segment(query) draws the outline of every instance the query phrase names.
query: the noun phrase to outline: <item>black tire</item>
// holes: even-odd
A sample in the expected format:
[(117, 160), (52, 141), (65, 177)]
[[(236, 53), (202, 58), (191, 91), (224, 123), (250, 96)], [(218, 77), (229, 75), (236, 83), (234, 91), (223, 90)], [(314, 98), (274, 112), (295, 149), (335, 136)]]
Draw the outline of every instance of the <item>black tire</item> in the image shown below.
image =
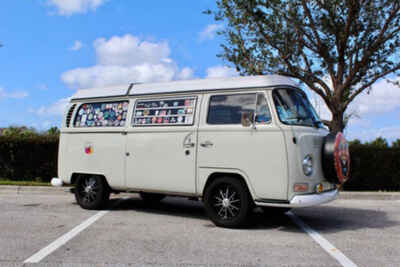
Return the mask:
[(166, 196), (163, 194), (154, 193), (140, 192), (139, 194), (142, 199), (146, 202), (151, 203), (157, 203), (164, 199)]
[(105, 180), (102, 176), (94, 175), (81, 175), (77, 180), (75, 186), (75, 197), (77, 202), (82, 208), (92, 210), (100, 209), (106, 205), (109, 199), (110, 194), (110, 190), (108, 185)]
[(252, 210), (253, 202), (247, 187), (245, 183), (241, 180), (229, 177), (221, 177), (211, 182), (207, 187), (204, 193), (204, 202), (206, 213), (214, 224), (218, 226), (230, 228), (246, 227), (249, 221), (249, 214)]

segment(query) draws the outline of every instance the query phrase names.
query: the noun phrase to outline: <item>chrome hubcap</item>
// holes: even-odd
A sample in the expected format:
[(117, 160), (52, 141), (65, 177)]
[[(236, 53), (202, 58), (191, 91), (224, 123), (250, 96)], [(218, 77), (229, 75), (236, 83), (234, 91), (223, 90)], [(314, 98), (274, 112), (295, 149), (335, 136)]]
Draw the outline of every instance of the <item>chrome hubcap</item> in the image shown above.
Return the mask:
[(96, 200), (98, 193), (99, 188), (95, 177), (86, 177), (82, 183), (80, 192), (81, 194), (82, 200), (86, 203), (90, 203)]
[(225, 220), (227, 220), (231, 219), (235, 217), (239, 214), (240, 208), (240, 197), (236, 190), (229, 185), (223, 185), (216, 190), (214, 194), (214, 204), (215, 212), (216, 210), (218, 216)]

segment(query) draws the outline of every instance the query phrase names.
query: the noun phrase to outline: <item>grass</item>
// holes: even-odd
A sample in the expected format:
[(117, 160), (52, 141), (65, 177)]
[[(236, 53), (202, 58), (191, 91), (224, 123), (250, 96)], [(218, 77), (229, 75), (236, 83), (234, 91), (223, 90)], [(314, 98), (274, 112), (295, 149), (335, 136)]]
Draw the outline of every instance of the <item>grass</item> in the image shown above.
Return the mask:
[(22, 186), (51, 186), (51, 184), (46, 182), (27, 181), (18, 181), (4, 180), (0, 179), (0, 185), (5, 185)]

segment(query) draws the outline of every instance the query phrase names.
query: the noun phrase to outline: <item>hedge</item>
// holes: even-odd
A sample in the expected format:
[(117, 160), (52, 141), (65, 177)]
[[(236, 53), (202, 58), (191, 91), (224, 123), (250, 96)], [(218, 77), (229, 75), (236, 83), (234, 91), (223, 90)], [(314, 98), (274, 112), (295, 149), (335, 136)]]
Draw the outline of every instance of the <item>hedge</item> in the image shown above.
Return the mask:
[[(17, 181), (37, 181), (48, 182), (53, 177), (57, 177), (58, 136), (53, 136), (42, 135), (40, 136), (19, 137), (7, 136), (0, 136), (0, 178)], [(352, 161), (351, 173), (351, 177), (348, 182), (344, 185), (344, 190), (371, 190), (400, 191), (400, 148), (383, 148), (357, 144), (350, 147)]]
[(57, 176), (58, 139), (57, 136), (39, 136), (0, 136), (0, 178), (15, 181), (28, 181), (49, 182), (51, 178)]
[(345, 183), (344, 188), (346, 190), (352, 190), (367, 191), (371, 190), (394, 191), (400, 191), (400, 148), (396, 147), (388, 147), (386, 148), (363, 145), (350, 145), (351, 161), (351, 172), (350, 179)]

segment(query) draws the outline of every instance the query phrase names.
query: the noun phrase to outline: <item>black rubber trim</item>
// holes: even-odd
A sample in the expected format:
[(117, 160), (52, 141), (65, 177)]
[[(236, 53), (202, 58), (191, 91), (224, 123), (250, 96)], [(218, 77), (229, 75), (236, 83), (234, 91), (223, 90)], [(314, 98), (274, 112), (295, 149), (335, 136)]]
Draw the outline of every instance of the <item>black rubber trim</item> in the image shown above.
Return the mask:
[(256, 199), (255, 202), (269, 203), (276, 204), (290, 204), (290, 202), (286, 200), (270, 199)]

